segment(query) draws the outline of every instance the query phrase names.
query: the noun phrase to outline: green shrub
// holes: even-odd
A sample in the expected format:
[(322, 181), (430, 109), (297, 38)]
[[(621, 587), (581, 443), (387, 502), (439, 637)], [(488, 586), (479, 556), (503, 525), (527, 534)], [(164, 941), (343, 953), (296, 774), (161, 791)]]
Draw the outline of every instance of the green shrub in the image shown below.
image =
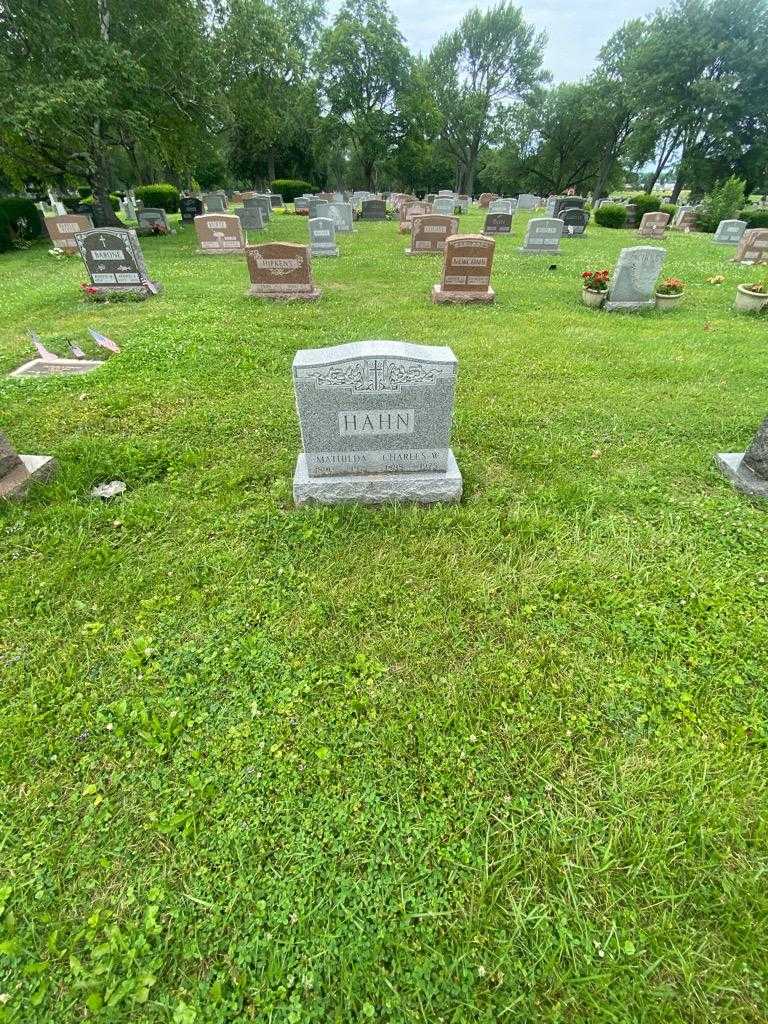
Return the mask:
[(6, 251), (12, 247), (12, 236), (9, 222), (4, 213), (0, 209), (0, 252)]
[(768, 209), (764, 208), (747, 208), (741, 210), (738, 214), (739, 219), (746, 221), (747, 225), (747, 229), (756, 228), (768, 228)]
[(282, 195), (284, 202), (288, 203), (293, 201), (296, 197), (308, 193), (312, 193), (317, 191), (317, 187), (306, 181), (295, 179), (276, 179), (270, 185), (272, 192)]
[[(120, 202), (119, 197), (115, 194), (109, 194), (110, 205), (115, 213), (119, 210)], [(88, 195), (87, 197), (79, 199), (80, 204), (93, 205), (93, 195)], [(68, 208), (68, 205), (65, 201), (64, 205)]]
[(179, 190), (173, 185), (166, 183), (159, 183), (140, 186), (135, 189), (136, 198), (143, 200), (145, 207), (164, 209), (167, 213), (178, 213), (180, 195)]
[[(12, 236), (17, 234), (27, 239), (36, 239), (41, 237), (44, 231), (43, 218), (39, 210), (34, 204), (33, 200), (19, 197), (5, 197), (0, 199), (0, 212), (5, 218), (8, 227)], [(25, 226), (20, 224), (21, 220), (26, 222)]]
[(724, 182), (715, 184), (709, 193), (705, 195), (696, 217), (696, 224), (699, 230), (706, 232), (715, 232), (720, 222), (726, 219), (733, 219), (744, 202), (745, 180), (732, 176)]
[(81, 186), (77, 188), (77, 193), (81, 200), (88, 199), (92, 194), (92, 190), (90, 186)]
[(676, 204), (662, 204), (660, 208), (660, 212), (667, 213), (669, 216), (671, 221), (674, 216), (677, 208)]
[(645, 213), (659, 211), (661, 204), (659, 197), (653, 194), (649, 194), (642, 192), (631, 197), (630, 202), (637, 206), (637, 218), (639, 223)]
[(627, 220), (627, 211), (625, 207), (619, 204), (604, 204), (594, 211), (595, 222), (602, 227), (615, 228), (623, 228)]

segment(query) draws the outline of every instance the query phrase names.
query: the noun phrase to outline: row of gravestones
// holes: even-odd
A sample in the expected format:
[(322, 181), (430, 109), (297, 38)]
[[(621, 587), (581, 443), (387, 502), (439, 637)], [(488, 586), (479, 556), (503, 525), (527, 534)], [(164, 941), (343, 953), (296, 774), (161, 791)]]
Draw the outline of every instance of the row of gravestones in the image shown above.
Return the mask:
[[(450, 347), (417, 345), (395, 341), (361, 341), (325, 348), (297, 351), (291, 368), (302, 444), (292, 480), (296, 505), (357, 503), (370, 505), (398, 502), (425, 504), (460, 502), (463, 489), (462, 475), (451, 446), (458, 361)], [(768, 499), (768, 418), (745, 453), (724, 453), (715, 457), (718, 466), (739, 491)], [(57, 466), (52, 457), (20, 455), (0, 432), (0, 498), (21, 498), (32, 481), (49, 479)]]

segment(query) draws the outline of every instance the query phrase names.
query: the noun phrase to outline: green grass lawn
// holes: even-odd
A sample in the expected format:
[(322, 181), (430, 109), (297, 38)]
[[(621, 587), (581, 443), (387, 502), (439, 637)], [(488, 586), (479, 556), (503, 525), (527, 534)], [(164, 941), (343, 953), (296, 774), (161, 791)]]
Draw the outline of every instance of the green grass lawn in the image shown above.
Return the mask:
[[(85, 328), (94, 325), (123, 346), (104, 368), (87, 377), (0, 381), (0, 426), (21, 451), (55, 455), (62, 466), (55, 482), (0, 510), (0, 914), (0, 1021), (75, 1022), (365, 1022), (601, 1024), (605, 1022), (764, 1022), (768, 1017), (768, 614), (768, 517), (719, 477), (711, 460), (717, 451), (743, 451), (768, 409), (768, 317), (738, 316), (732, 308), (736, 283), (756, 278), (706, 235), (670, 236), (664, 270), (689, 284), (682, 310), (632, 316), (589, 310), (580, 303), (580, 272), (610, 266), (636, 235), (589, 226), (587, 238), (565, 240), (559, 258), (518, 255), (527, 216), (517, 215), (512, 236), (497, 238), (493, 306), (436, 307), (429, 301), (442, 259), (404, 256), (408, 240), (393, 223), (365, 223), (339, 241), (342, 256), (313, 264), (323, 297), (315, 304), (267, 304), (244, 298), (249, 276), (243, 259), (196, 257), (193, 229), (142, 243), (150, 273), (166, 290), (144, 304), (84, 304), (80, 259), (53, 260), (45, 244), (0, 258), (2, 375), (33, 355), (24, 331), (33, 327), (62, 356), (68, 338), (92, 352)], [(293, 508), (290, 483), (300, 442), (290, 371), (294, 350), (368, 338), (450, 345), (460, 359), (453, 447), (466, 482), (464, 503), (453, 508)], [(306, 241), (307, 219), (278, 215), (262, 237)], [(116, 478), (129, 484), (124, 499), (104, 505), (86, 497), (92, 485)], [(482, 213), (461, 217), (461, 230), (480, 230)]]

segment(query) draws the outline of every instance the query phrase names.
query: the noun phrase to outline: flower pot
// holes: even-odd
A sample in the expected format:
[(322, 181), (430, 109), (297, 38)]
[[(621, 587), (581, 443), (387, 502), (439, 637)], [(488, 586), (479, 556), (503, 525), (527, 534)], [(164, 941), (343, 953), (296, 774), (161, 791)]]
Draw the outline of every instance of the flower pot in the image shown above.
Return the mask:
[(662, 311), (668, 311), (677, 307), (683, 299), (683, 292), (671, 294), (662, 294), (657, 292), (655, 295), (656, 308)]
[(759, 312), (768, 302), (768, 295), (750, 291), (745, 285), (739, 284), (737, 290), (735, 304), (735, 310), (742, 312)]
[(588, 288), (582, 288), (582, 300), (584, 304), (590, 307), (596, 308), (601, 306), (605, 300), (607, 292)]

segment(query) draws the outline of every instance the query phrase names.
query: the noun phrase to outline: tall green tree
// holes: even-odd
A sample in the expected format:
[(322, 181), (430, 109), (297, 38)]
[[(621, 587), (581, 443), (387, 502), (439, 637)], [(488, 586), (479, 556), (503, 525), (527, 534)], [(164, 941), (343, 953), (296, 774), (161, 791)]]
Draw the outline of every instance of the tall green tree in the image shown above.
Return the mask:
[(182, 170), (191, 166), (200, 132), (205, 132), (210, 114), (208, 99), (213, 78), (206, 28), (209, 13), (201, 0), (18, 0), (6, 0), (0, 7), (0, 85), (6, 101), (0, 106), (0, 166), (18, 183), (31, 177), (55, 183), (88, 183), (94, 195), (94, 221), (98, 226), (117, 222), (107, 196), (113, 179), (112, 161), (117, 152), (135, 155), (139, 147), (158, 158), (166, 167)]
[(456, 188), (472, 195), (479, 154), (490, 138), (494, 119), (507, 103), (526, 99), (547, 77), (541, 67), (546, 36), (525, 22), (521, 10), (507, 0), (486, 11), (474, 8), (465, 16), (457, 29), (441, 37), (430, 55), (430, 65), (436, 101), (442, 116), (442, 137), (456, 164)]
[(361, 166), (368, 188), (375, 188), (376, 169), (393, 151), (402, 134), (398, 103), (408, 78), (411, 59), (390, 9), (383, 0), (345, 0), (333, 23), (322, 36), (318, 56), (320, 90), (339, 146), (350, 145)]

